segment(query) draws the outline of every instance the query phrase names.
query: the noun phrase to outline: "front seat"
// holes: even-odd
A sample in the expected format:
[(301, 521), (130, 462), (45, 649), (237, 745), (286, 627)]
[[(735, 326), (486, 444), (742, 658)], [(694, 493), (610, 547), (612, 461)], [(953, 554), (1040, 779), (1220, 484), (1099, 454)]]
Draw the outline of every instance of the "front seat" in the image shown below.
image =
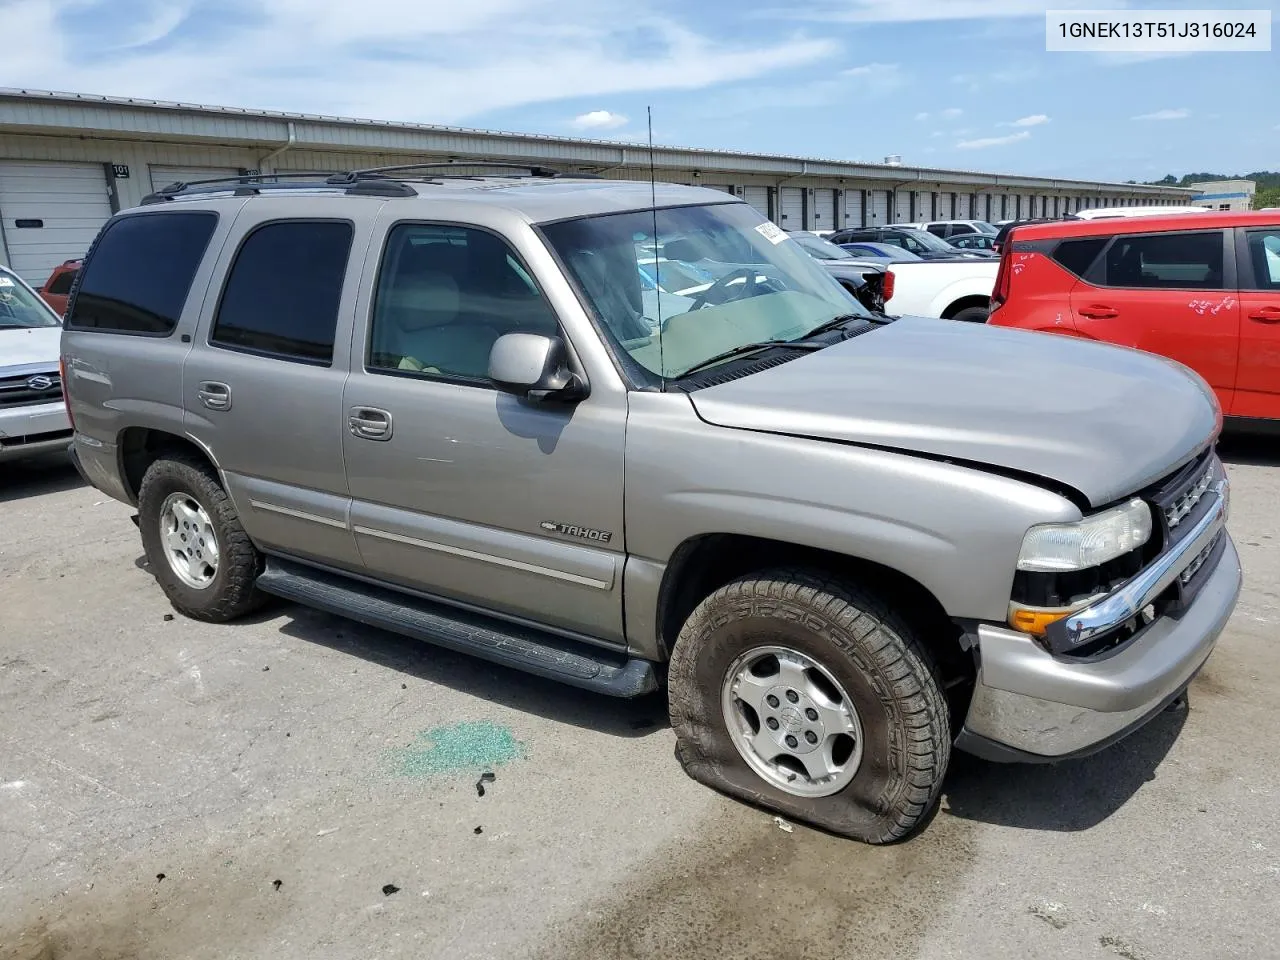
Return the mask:
[(480, 379), (487, 378), (489, 354), (499, 334), (496, 329), (482, 322), (469, 321), (461, 306), (461, 298), (456, 281), (446, 273), (434, 271), (402, 277), (379, 308), (387, 334), (378, 350), (399, 369)]

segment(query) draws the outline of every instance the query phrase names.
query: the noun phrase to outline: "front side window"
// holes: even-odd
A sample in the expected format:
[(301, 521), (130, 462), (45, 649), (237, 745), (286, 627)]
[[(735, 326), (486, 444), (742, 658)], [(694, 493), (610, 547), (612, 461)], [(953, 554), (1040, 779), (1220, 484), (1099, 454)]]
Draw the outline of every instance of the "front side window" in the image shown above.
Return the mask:
[(330, 221), (283, 221), (262, 225), (249, 234), (237, 253), (225, 285), (209, 341), (220, 346), (292, 360), (331, 364), (340, 301), (353, 234), (351, 223)]
[[(45, 303), (28, 287), (19, 280), (17, 276), (0, 267), (0, 329), (48, 327), (58, 327), (59, 319)], [(5, 357), (0, 353), (0, 363), (5, 362)]]
[(367, 363), (368, 370), (425, 376), (488, 385), (488, 358), (495, 342), (503, 334), (517, 332), (557, 336), (558, 319), (529, 272), (504, 240), (484, 230), (446, 225), (399, 224), (390, 232), (382, 261), (374, 303)]
[[(744, 203), (661, 209), (650, 210), (575, 219), (545, 226), (544, 234), (569, 271), (610, 340), (644, 370), (658, 378), (678, 378), (709, 359), (752, 342), (799, 339), (825, 323), (846, 316), (871, 316), (797, 242)], [(710, 278), (701, 284), (676, 290), (687, 272), (697, 270)], [(656, 282), (651, 288), (642, 278), (643, 268), (657, 253)]]
[(195, 275), (218, 221), (215, 213), (165, 212), (124, 217), (106, 225), (81, 270), (83, 275), (68, 315), (67, 328), (136, 334), (167, 335), (175, 329)]
[(1250, 231), (1246, 234), (1248, 250), (1253, 269), (1253, 289), (1266, 290), (1280, 290), (1280, 228)]
[(1222, 232), (1215, 231), (1200, 233), (1175, 233), (1117, 237), (1105, 254), (1105, 282), (1107, 286), (1164, 289), (1223, 289), (1223, 267), (1224, 249)]

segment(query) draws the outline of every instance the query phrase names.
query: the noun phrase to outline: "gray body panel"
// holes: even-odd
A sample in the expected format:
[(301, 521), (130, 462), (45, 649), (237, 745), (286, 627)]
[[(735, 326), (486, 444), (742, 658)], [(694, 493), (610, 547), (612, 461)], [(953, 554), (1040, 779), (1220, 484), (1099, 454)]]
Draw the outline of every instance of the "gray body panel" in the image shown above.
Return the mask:
[[(597, 655), (664, 659), (673, 637), (662, 634), (662, 605), (677, 550), (705, 535), (730, 534), (813, 548), (884, 565), (920, 583), (971, 636), (981, 666), (968, 732), (1023, 751), (1057, 756), (1143, 717), (1202, 664), (1235, 601), (1240, 569), (1229, 540), (1204, 592), (1180, 618), (1159, 620), (1120, 655), (1088, 665), (1056, 658), (1005, 626), (1019, 548), (1029, 526), (1081, 519), (1072, 489), (1095, 507), (1130, 495), (1174, 470), (1211, 444), (1220, 423), (1211, 392), (1193, 373), (1138, 351), (975, 325), (907, 318), (769, 369), (694, 392), (633, 391), (535, 225), (563, 218), (648, 207), (650, 185), (602, 181), (479, 180), (415, 185), (415, 198), (347, 197), (328, 191), (172, 202), (168, 209), (216, 209), (223, 215), (174, 332), (161, 338), (64, 331), (77, 461), (90, 481), (113, 497), (131, 501), (118, 446), (129, 427), (189, 438), (215, 463), (251, 538), (266, 551), (309, 561), (354, 583), (390, 587), (419, 604), (410, 634), (448, 618), (429, 599), (552, 635), (591, 642)], [(373, 295), (386, 236), (399, 222), (459, 224), (500, 235), (523, 263), (555, 313), (570, 369), (588, 388), (574, 403), (534, 402), (473, 382), (365, 369)], [(355, 226), (331, 366), (299, 363), (212, 346), (207, 340), (225, 275), (239, 244), (254, 224), (278, 218), (343, 218)], [(497, 659), (540, 642), (486, 628), (470, 635)], [(720, 192), (661, 185), (658, 205), (738, 202)], [(324, 592), (302, 574), (277, 575), (277, 593), (304, 599)], [(350, 421), (365, 408), (390, 415), (385, 437)], [(366, 622), (397, 623), (394, 599), (367, 603)], [(559, 661), (590, 672), (592, 660), (553, 653), (534, 658), (553, 674)], [(229, 388), (231, 405), (211, 408), (201, 390), (212, 382)], [(1053, 732), (1057, 722), (1077, 725), (1066, 739)], [(164, 215), (165, 205), (123, 215)]]
[(1068, 338), (922, 318), (904, 318), (884, 328), (762, 372), (696, 392), (692, 399), (701, 418), (723, 426), (881, 446), (1012, 469), (1065, 483), (1099, 506), (1134, 492), (1165, 475), (1203, 449), (1217, 428), (1215, 405), (1201, 379), (1183, 367), (1142, 352)]

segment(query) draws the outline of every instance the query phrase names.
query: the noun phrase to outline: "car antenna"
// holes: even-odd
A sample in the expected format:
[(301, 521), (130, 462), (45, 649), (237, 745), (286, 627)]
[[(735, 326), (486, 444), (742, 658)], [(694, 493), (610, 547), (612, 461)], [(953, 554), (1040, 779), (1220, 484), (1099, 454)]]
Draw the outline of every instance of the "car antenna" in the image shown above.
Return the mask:
[(659, 354), (659, 372), (663, 393), (667, 386), (663, 339), (661, 261), (658, 237), (658, 218), (656, 200), (656, 182), (653, 138), (652, 109), (651, 105), (646, 107), (648, 131), (648, 154), (651, 197), (651, 210), (653, 229), (653, 242), (655, 261), (655, 301), (656, 305)]

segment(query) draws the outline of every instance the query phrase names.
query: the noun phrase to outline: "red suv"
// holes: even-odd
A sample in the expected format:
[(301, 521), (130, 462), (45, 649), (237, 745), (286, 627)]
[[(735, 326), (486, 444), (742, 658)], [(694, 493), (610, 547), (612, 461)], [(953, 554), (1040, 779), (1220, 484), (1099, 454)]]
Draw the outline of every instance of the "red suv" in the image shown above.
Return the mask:
[(82, 260), (69, 260), (56, 266), (47, 281), (37, 291), (42, 298), (62, 317), (65, 313), (67, 308), (69, 295), (73, 284), (78, 274)]
[(1280, 427), (1280, 213), (1214, 213), (1099, 220), (1076, 220), (1030, 225), (1016, 229), (1005, 244), (995, 286), (988, 324), (1071, 335), (1128, 346), (1171, 358), (1197, 371), (1215, 390), (1224, 414), (1237, 426)]

